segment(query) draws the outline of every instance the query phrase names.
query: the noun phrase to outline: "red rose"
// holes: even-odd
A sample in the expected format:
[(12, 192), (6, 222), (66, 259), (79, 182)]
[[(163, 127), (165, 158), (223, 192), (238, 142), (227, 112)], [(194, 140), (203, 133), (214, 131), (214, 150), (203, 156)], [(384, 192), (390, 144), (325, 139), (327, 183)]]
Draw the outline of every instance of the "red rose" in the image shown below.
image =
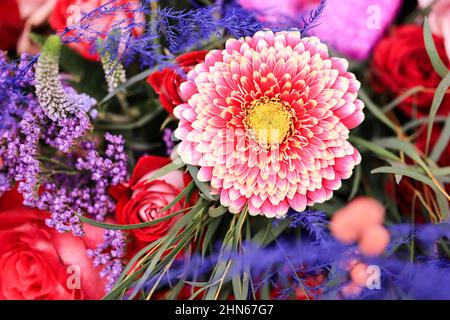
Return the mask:
[(16, 0), (1, 0), (0, 3), (0, 50), (8, 50), (14, 48), (19, 38), (22, 31), (23, 26), (23, 22), (21, 19), (19, 8)]
[[(58, 31), (62, 31), (68, 26), (75, 24), (81, 19), (83, 13), (88, 13), (105, 4), (111, 2), (110, 0), (58, 0), (50, 17), (49, 22), (52, 28)], [(140, 21), (144, 17), (138, 16), (136, 18), (130, 10), (139, 5), (139, 0), (118, 0), (113, 3), (109, 4), (108, 7), (113, 6), (122, 7), (120, 6), (129, 5), (123, 10), (119, 9), (110, 14), (103, 14), (99, 17), (89, 22), (91, 30), (93, 28), (97, 33), (92, 32), (92, 37), (99, 33), (106, 33), (119, 22), (123, 23), (127, 25), (132, 22)], [(70, 43), (69, 46), (81, 54), (85, 58), (93, 61), (98, 60), (99, 56), (92, 47), (92, 43), (81, 41)], [(143, 31), (136, 27), (133, 31), (134, 35), (138, 35)], [(75, 31), (71, 31), (66, 35), (71, 36), (76, 36)]]
[[(404, 25), (394, 30), (391, 35), (381, 41), (375, 49), (372, 69), (375, 90), (380, 93), (385, 92), (398, 96), (410, 89), (417, 86), (424, 86), (426, 90), (410, 97), (398, 107), (409, 116), (414, 117), (416, 107), (418, 116), (425, 116), (429, 114), (435, 90), (442, 79), (434, 70), (426, 51), (423, 35), (422, 27), (417, 25)], [(448, 67), (449, 62), (446, 56), (443, 39), (438, 37), (434, 37), (437, 49), (441, 58)], [(450, 110), (450, 94), (447, 94), (439, 109), (439, 114), (444, 115), (448, 115)]]
[[(149, 183), (147, 181), (155, 171), (170, 163), (171, 159), (155, 156), (145, 156), (140, 158), (136, 166), (128, 183), (112, 187), (110, 190), (111, 195), (117, 200), (116, 211), (116, 216), (118, 224), (136, 224), (156, 220), (180, 210), (183, 209), (183, 200), (177, 203), (168, 210), (161, 212), (161, 209), (170, 203), (187, 185), (189, 181), (186, 175), (182, 171), (177, 170), (170, 173)], [(130, 230), (131, 234), (136, 238), (138, 247), (142, 247), (166, 235), (169, 229), (173, 226), (180, 216), (166, 220), (155, 225), (143, 228)]]
[[(163, 107), (171, 114), (173, 114), (173, 109), (178, 105), (184, 102), (180, 94), (179, 85), (186, 80), (174, 69), (170, 68), (166, 68), (162, 70), (155, 72), (148, 77), (147, 81), (160, 97), (160, 101)], [(207, 51), (195, 51), (181, 55), (176, 58), (177, 65), (187, 74), (195, 65), (204, 61)]]
[(0, 299), (14, 299), (25, 300), (44, 299), (48, 300), (71, 299), (100, 299), (104, 294), (104, 281), (100, 278), (98, 269), (94, 267), (91, 260), (86, 253), (87, 248), (94, 249), (103, 239), (103, 230), (85, 225), (86, 237), (82, 238), (75, 237), (70, 234), (61, 234), (45, 225), (45, 219), (50, 215), (43, 211), (28, 208), (22, 205), (23, 200), (18, 192), (14, 190), (6, 193), (0, 198), (0, 274)]

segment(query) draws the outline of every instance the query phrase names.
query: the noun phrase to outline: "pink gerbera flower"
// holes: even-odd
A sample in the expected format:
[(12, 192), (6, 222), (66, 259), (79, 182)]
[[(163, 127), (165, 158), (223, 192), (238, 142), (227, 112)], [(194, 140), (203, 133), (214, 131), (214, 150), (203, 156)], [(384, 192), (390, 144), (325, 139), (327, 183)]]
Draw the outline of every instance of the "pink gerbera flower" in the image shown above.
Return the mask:
[(176, 107), (173, 114), (181, 120), (175, 134), (181, 141), (177, 150), (184, 163), (201, 167), (197, 176), (200, 181), (210, 181), (213, 194), (220, 194), (220, 203), (234, 213), (239, 213), (247, 203), (250, 214), (271, 217), (283, 217), (291, 206), (295, 211), (303, 211), (307, 206), (323, 202), (332, 197), (333, 190), (340, 189), (342, 179), (349, 178), (355, 165), (360, 162), (360, 154), (348, 141), (349, 131), (363, 121), (363, 103), (356, 98), (360, 84), (352, 73), (346, 71), (349, 64), (344, 59), (329, 57), (327, 47), (314, 37), (301, 38), (300, 33), (295, 31), (274, 33), (270, 31), (259, 31), (252, 37), (228, 40), (224, 50), (213, 50), (206, 55), (205, 62), (197, 65), (187, 76), (187, 81), (181, 84), (181, 92), (187, 102)]

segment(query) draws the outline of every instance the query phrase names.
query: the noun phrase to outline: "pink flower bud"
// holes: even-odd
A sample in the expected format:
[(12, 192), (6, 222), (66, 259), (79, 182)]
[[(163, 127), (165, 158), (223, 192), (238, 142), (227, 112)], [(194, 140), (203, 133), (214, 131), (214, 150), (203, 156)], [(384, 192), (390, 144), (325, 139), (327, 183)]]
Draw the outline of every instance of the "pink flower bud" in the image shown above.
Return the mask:
[(336, 212), (332, 219), (331, 230), (332, 234), (339, 240), (344, 243), (351, 243), (357, 241), (361, 236), (365, 229), (371, 226), (383, 223), (385, 210), (383, 206), (375, 199), (367, 197), (359, 197), (354, 200), (344, 207)]
[(365, 255), (370, 256), (376, 256), (382, 254), (389, 242), (390, 236), (388, 231), (381, 225), (375, 225), (365, 230), (360, 240), (359, 244), (359, 248), (361, 252)]
[(367, 281), (368, 277), (367, 270), (367, 265), (363, 263), (357, 263), (350, 272), (350, 276), (354, 283), (362, 287), (366, 286)]

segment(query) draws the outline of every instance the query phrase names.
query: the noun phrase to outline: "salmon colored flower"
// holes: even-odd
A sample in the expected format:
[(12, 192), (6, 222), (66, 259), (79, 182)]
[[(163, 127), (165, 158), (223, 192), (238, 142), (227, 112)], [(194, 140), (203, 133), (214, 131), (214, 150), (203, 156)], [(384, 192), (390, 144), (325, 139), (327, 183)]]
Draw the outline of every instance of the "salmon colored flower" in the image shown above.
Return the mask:
[(220, 202), (233, 213), (239, 213), (247, 203), (250, 215), (264, 215), (268, 217), (283, 217), (291, 206), (295, 211), (303, 211), (307, 205), (324, 202), (332, 197), (333, 191), (340, 188), (342, 179), (349, 178), (355, 165), (360, 162), (360, 153), (348, 142), (349, 130), (360, 124), (364, 117), (362, 110), (364, 104), (356, 98), (360, 84), (352, 73), (347, 72), (348, 64), (346, 60), (329, 56), (327, 46), (314, 37), (303, 37), (296, 31), (274, 33), (270, 31), (259, 31), (252, 37), (228, 40), (224, 50), (213, 50), (206, 55), (205, 62), (198, 65), (186, 75), (188, 80), (180, 85), (180, 90), (187, 102), (176, 107), (173, 114), (181, 120), (175, 134), (181, 140), (177, 150), (182, 160), (189, 165), (199, 166), (198, 180), (211, 182), (212, 193), (220, 195)]
[(359, 248), (362, 253), (367, 256), (377, 256), (383, 253), (389, 243), (390, 237), (389, 233), (386, 228), (381, 225), (374, 225), (365, 230), (359, 242)]
[(385, 209), (379, 202), (372, 198), (368, 197), (358, 197), (343, 208), (339, 210), (333, 215), (331, 229), (333, 236), (344, 243), (351, 243), (357, 241), (361, 236), (364, 230), (373, 225), (382, 224), (384, 220), (384, 215)]
[(347, 244), (358, 242), (359, 251), (367, 256), (376, 256), (382, 254), (386, 248), (390, 239), (389, 232), (383, 226), (385, 211), (384, 207), (375, 199), (367, 197), (359, 197), (340, 210), (338, 210), (332, 218), (331, 229), (332, 234), (340, 241)]

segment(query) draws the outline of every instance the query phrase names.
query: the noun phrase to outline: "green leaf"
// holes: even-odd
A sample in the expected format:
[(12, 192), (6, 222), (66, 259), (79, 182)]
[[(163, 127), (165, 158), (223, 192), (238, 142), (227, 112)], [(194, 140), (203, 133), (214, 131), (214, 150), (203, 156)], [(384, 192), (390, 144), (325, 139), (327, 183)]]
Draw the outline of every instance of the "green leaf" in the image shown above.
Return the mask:
[(422, 174), (412, 170), (405, 168), (388, 167), (384, 166), (385, 167), (381, 167), (371, 170), (371, 174), (383, 173), (387, 173), (403, 175), (419, 181), (424, 183), (428, 185), (434, 189), (435, 187), (431, 179)]
[[(402, 128), (402, 131), (407, 131), (421, 125), (426, 124), (427, 124), (430, 118), (428, 117), (422, 117), (424, 118), (414, 119), (413, 119), (405, 124)], [(436, 116), (434, 119), (434, 123), (445, 123), (447, 119), (447, 117), (443, 116)]]
[(357, 192), (358, 192), (359, 186), (361, 181), (362, 173), (361, 165), (359, 165), (355, 167), (355, 171), (350, 194), (348, 198), (348, 202), (349, 201), (354, 198)]
[(362, 87), (359, 91), (359, 97), (360, 97), (362, 101), (364, 101), (365, 105), (374, 116), (383, 123), (390, 128), (395, 132), (397, 132), (397, 128), (395, 124), (381, 111), (380, 107), (375, 104), (369, 97), (365, 91)]
[(399, 139), (390, 137), (391, 138), (378, 139), (374, 142), (382, 147), (383, 147), (401, 151), (405, 153), (406, 155), (412, 159), (425, 170), (427, 169), (427, 166), (418, 153), (416, 147), (410, 143)]
[(186, 210), (184, 209), (163, 217), (159, 219), (143, 223), (127, 225), (112, 224), (100, 222), (95, 220), (93, 220), (81, 215), (78, 215), (81, 221), (88, 224), (105, 229), (114, 230), (129, 230), (138, 229), (146, 227), (155, 225), (159, 223), (170, 219), (180, 214)]
[(189, 165), (187, 165), (188, 170), (192, 178), (196, 185), (199, 189), (203, 196), (205, 196), (207, 200), (214, 201), (218, 200), (218, 197), (216, 196), (211, 195), (210, 190), (210, 185), (204, 182), (199, 181), (197, 177), (199, 171), (197, 167)]
[(438, 111), (438, 109), (442, 102), (446, 93), (446, 92), (450, 85), (450, 72), (447, 73), (447, 74), (440, 83), (436, 89), (431, 108), (430, 110), (428, 126), (427, 131), (427, 135), (426, 148), (428, 154), (430, 140), (434, 121), (434, 119)]
[(288, 227), (290, 223), (290, 218), (286, 218), (278, 221), (276, 225), (273, 225), (273, 221), (267, 219), (267, 224), (265, 229), (262, 229), (257, 232), (253, 237), (252, 242), (259, 245), (263, 247), (269, 244), (279, 235)]
[(133, 130), (137, 128), (139, 128), (145, 125), (159, 115), (162, 111), (163, 110), (159, 104), (152, 109), (147, 111), (144, 116), (141, 117), (136, 121), (128, 123), (100, 123), (96, 124), (96, 127), (103, 129), (122, 130)]
[(147, 183), (151, 182), (157, 179), (162, 177), (171, 172), (179, 169), (185, 166), (185, 164), (180, 160), (182, 159), (176, 159), (176, 160), (166, 165), (152, 174), (152, 175), (147, 181)]
[(450, 139), (450, 116), (448, 116), (443, 129), (438, 139), (435, 144), (433, 149), (430, 155), (430, 157), (434, 162), (438, 162), (438, 161), (441, 157), (442, 154), (447, 147), (448, 144)]
[(430, 170), (434, 176), (450, 176), (450, 167), (444, 167), (440, 168), (431, 168)]
[[(126, 225), (110, 224), (97, 221), (87, 218), (81, 215), (79, 215), (80, 220), (91, 225), (99, 227), (106, 229), (117, 230), (126, 230), (137, 229), (155, 225), (166, 220), (168, 220), (184, 212), (191, 208), (186, 208), (166, 216), (159, 219), (143, 223), (137, 224)], [(181, 200), (193, 187), (193, 182), (190, 182), (171, 202), (160, 210), (160, 212), (164, 212), (168, 210)]]
[(162, 209), (160, 210), (163, 212), (171, 208), (172, 207), (187, 195), (194, 187), (194, 185), (192, 181), (176, 196), (168, 205), (167, 205)]
[(427, 16), (424, 20), (423, 33), (426, 50), (431, 61), (432, 65), (434, 69), (441, 77), (445, 77), (449, 71), (441, 59), (435, 45)]
[(207, 229), (203, 240), (202, 247), (202, 257), (204, 257), (206, 253), (207, 248), (209, 245), (214, 235), (222, 220), (223, 216), (219, 216), (219, 217), (214, 219), (207, 225)]
[(386, 113), (390, 111), (404, 101), (413, 95), (422, 91), (426, 88), (422, 86), (417, 86), (409, 89), (382, 108), (383, 113)]
[[(185, 208), (185, 209), (175, 212), (159, 219), (147, 222), (140, 223), (127, 225), (115, 224), (101, 222), (90, 219), (83, 216), (79, 215), (81, 221), (85, 222), (88, 224), (105, 229), (114, 230), (127, 230), (138, 229), (152, 226), (164, 221), (168, 220), (182, 213), (191, 208)], [(194, 186), (191, 181), (171, 202), (163, 208), (162, 207), (161, 212), (167, 211), (180, 201)]]
[(46, 37), (42, 35), (34, 33), (35, 32), (30, 32), (29, 36), (32, 41), (33, 42), (37, 45), (39, 46), (43, 46), (46, 40)]
[(136, 253), (131, 260), (130, 260), (122, 273), (121, 277), (119, 278), (118, 283), (120, 283), (134, 266), (137, 261), (145, 254), (148, 253), (148, 252), (162, 241), (162, 238), (159, 239), (154, 241), (143, 248)]
[(441, 192), (436, 186), (431, 179), (424, 175), (408, 168), (385, 167), (381, 167), (375, 169), (371, 171), (371, 174), (383, 173), (387, 173), (403, 175), (419, 181), (426, 184), (432, 188), (436, 196), (436, 199), (442, 216), (446, 219), (449, 213), (449, 207), (448, 202), (444, 196)]
[(210, 207), (208, 211), (209, 216), (215, 218), (221, 216), (227, 212), (228, 210), (228, 208), (224, 207), (221, 205), (217, 206), (219, 207)]
[(350, 138), (349, 136), (349, 141), (372, 152), (380, 157), (384, 159), (388, 159), (396, 161), (402, 161), (399, 157), (387, 150), (374, 143), (355, 136), (351, 136)]

